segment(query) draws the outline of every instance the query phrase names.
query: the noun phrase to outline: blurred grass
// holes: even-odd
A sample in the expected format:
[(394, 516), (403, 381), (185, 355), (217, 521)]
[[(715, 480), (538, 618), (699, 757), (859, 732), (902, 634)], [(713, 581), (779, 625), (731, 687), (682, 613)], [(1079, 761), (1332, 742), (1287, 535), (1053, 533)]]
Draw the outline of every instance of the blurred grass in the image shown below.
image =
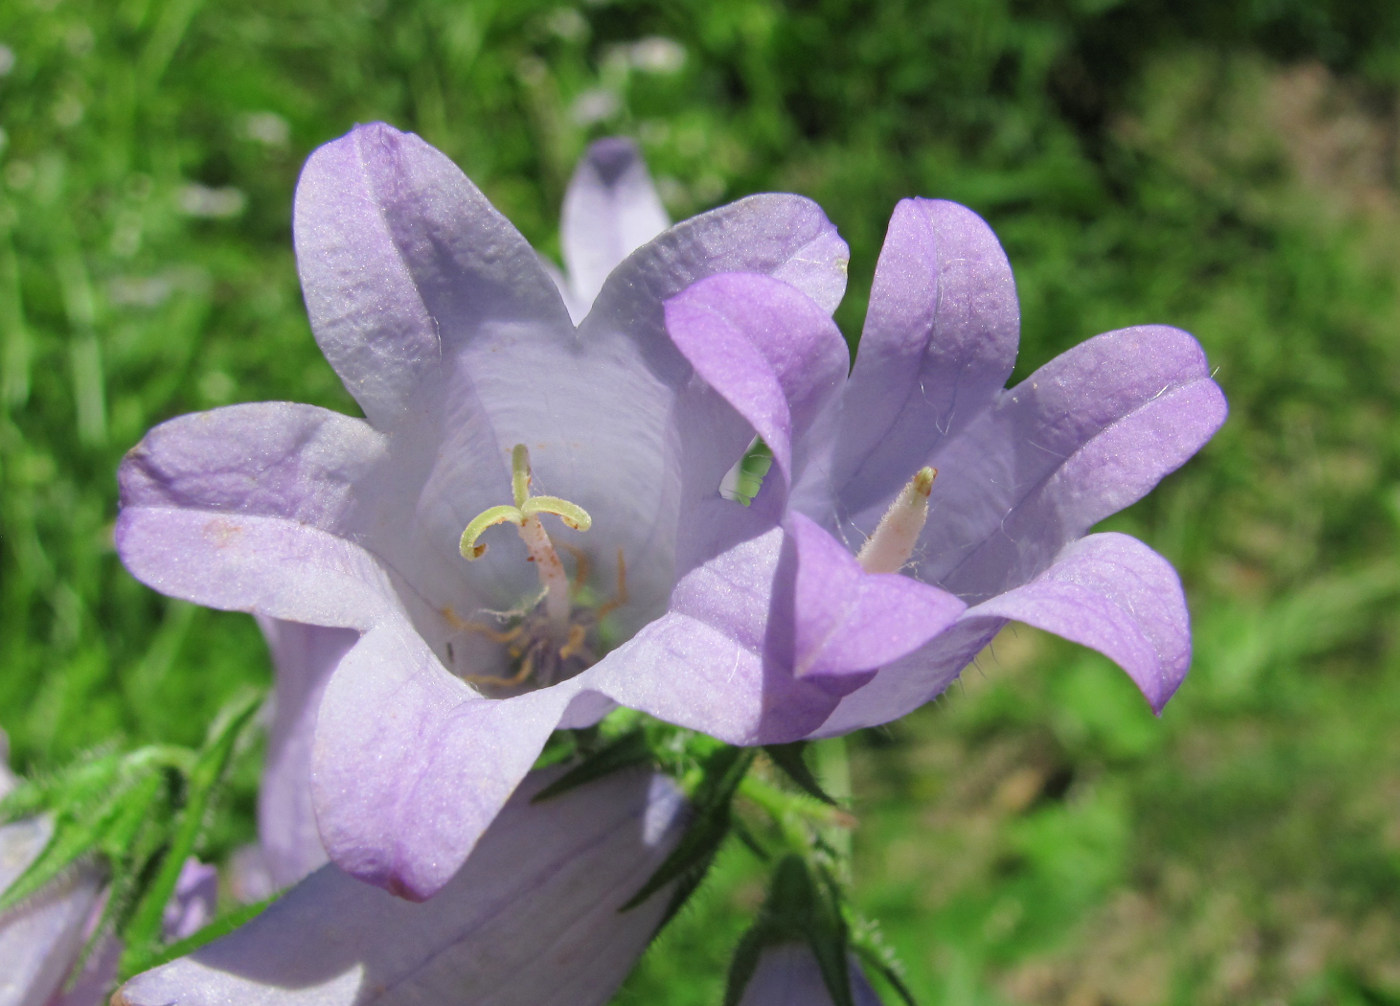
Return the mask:
[[(547, 3), (217, 0), (12, 0), (0, 9), (0, 685), (0, 716), (20, 769), (44, 768), (104, 740), (196, 742), (221, 701), (242, 682), (267, 680), (266, 657), (250, 621), (164, 600), (127, 578), (110, 548), (117, 460), (151, 424), (185, 411), (278, 397), (354, 410), (310, 338), (296, 286), (288, 223), (295, 176), (308, 151), (359, 121), (382, 119), (418, 132), (452, 156), (539, 248), (557, 250), (556, 212), (572, 163), (590, 138), (618, 131), (639, 137), (676, 218), (757, 190), (796, 190), (821, 202), (852, 246), (852, 286), (837, 320), (857, 334), (888, 212), (906, 194), (957, 198), (984, 214), (1004, 241), (1019, 280), (1024, 330), (1018, 377), (1094, 332), (1145, 321), (1169, 321), (1199, 336), (1231, 401), (1232, 419), (1203, 454), (1111, 526), (1142, 536), (1181, 568), (1197, 620), (1194, 673), (1160, 722), (1103, 659), (1023, 629), (1007, 634), (944, 700), (856, 744), (859, 902), (903, 953), (913, 986), (935, 1003), (1400, 1003), (1400, 678), (1395, 617), (1400, 587), (1400, 301), (1398, 297), (1400, 6), (1377, 2), (1086, 0), (857, 4), (853, 0)], [(756, 870), (736, 848), (623, 994), (625, 1002), (717, 1003), (728, 949), (762, 896)], [(234, 803), (247, 810), (251, 768)]]

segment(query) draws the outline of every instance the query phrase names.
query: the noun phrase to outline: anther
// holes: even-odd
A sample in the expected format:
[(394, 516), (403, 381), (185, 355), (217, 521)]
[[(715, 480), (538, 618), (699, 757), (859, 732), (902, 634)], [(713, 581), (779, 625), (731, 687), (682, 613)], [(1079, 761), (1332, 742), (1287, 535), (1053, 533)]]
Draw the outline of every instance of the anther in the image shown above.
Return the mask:
[(872, 534), (858, 553), (857, 560), (868, 573), (894, 573), (899, 571), (909, 560), (928, 518), (930, 493), (937, 471), (930, 466), (919, 470), (896, 497)]

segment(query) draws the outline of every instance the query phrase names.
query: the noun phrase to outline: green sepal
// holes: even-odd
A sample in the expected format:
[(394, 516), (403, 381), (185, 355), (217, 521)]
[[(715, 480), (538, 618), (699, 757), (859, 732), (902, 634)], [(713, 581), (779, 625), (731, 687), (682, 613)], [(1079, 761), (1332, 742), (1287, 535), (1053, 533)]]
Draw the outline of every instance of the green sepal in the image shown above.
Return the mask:
[(838, 806), (837, 801), (822, 788), (815, 775), (807, 765), (804, 756), (807, 742), (799, 741), (791, 743), (765, 746), (763, 750), (777, 767), (781, 769), (798, 787), (811, 796), (831, 806)]
[(582, 761), (544, 788), (532, 798), (532, 803), (537, 803), (562, 794), (580, 786), (622, 769), (651, 763), (655, 760), (646, 735), (641, 729), (624, 734), (585, 756)]
[(734, 795), (755, 759), (755, 750), (721, 745), (704, 757), (699, 766), (698, 779), (689, 795), (693, 818), (679, 844), (642, 887), (619, 911), (627, 911), (641, 904), (658, 891), (673, 882), (677, 885), (660, 925), (664, 925), (679, 909), (702, 881), (716, 853), (731, 830), (731, 814)]
[(243, 731), (261, 706), (262, 694), (246, 689), (223, 707), (208, 731), (205, 742), (185, 780), (183, 802), (154, 876), (144, 890), (121, 929), (125, 947), (117, 970), (123, 979), (147, 969), (159, 949), (164, 912), (174, 895), (186, 859), (196, 854), (198, 841), (204, 831), (214, 790), (226, 771)]
[(126, 947), (118, 969), (124, 978), (142, 969), (158, 949), (164, 910), (173, 895), (183, 863), (196, 852), (196, 844), (206, 824), (212, 792), (228, 766), (239, 737), (260, 705), (260, 694), (241, 694), (221, 712), (200, 751), (164, 746), (147, 747), (126, 754), (96, 753), (61, 771), (23, 783), (0, 804), (3, 819), (44, 814), (53, 817), (53, 832), (48, 843), (22, 875), (0, 895), (0, 913), (32, 896), (79, 862), (96, 862), (104, 868), (108, 887), (103, 911), (80, 957), (76, 971), (102, 937), (114, 933)]
[(189, 936), (151, 952), (141, 964), (139, 971), (149, 970), (191, 953), (238, 928), (255, 918), (281, 897), (284, 892), (280, 891), (265, 899), (249, 904), (240, 905), (225, 913)]
[(838, 887), (824, 871), (795, 855), (788, 855), (781, 860), (775, 870), (768, 897), (753, 926), (742, 937), (732, 960), (726, 988), (725, 1006), (737, 1006), (765, 948), (786, 943), (804, 943), (811, 949), (834, 1006), (853, 1006), (848, 963), (849, 935), (844, 919)]
[(50, 841), (30, 865), (0, 896), (0, 913), (28, 899), (79, 860), (101, 858), (113, 864), (127, 861), (146, 827), (170, 813), (165, 791), (178, 764), (185, 762), (185, 752), (173, 748), (149, 747), (127, 754), (94, 753), (69, 768), (40, 779), (21, 783), (0, 805), (0, 819), (9, 820), (22, 816), (52, 814), (54, 826)]
[(878, 974), (899, 996), (906, 1006), (918, 1006), (917, 1000), (904, 981), (904, 968), (893, 948), (885, 940), (881, 931), (876, 923), (857, 914), (848, 908), (847, 917), (851, 941), (851, 947), (868, 971)]

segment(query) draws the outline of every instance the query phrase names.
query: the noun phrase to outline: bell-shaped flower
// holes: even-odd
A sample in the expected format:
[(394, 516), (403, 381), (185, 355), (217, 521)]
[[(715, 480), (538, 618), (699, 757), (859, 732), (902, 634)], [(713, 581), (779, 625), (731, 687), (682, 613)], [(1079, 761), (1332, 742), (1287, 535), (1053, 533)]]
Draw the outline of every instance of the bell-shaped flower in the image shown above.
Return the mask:
[(462, 868), (435, 897), (421, 904), (400, 900), (327, 864), (298, 884), (250, 923), (189, 955), (132, 978), (113, 1000), (119, 1006), (260, 1006), (427, 1006), (431, 1004), (490, 1002), (499, 1006), (593, 1006), (609, 1000), (651, 939), (669, 907), (665, 889), (634, 907), (622, 910), (677, 845), (688, 820), (687, 806), (670, 779), (628, 769), (532, 804), (531, 800), (556, 773), (537, 773), (526, 781), (491, 825)]
[[(767, 947), (762, 952), (754, 972), (744, 987), (738, 1006), (835, 1006), (835, 1002), (827, 986), (817, 959), (809, 946), (799, 942), (790, 942)], [(858, 1006), (880, 1006), (881, 1002), (853, 955), (848, 962), (851, 1002)]]
[[(452, 877), (556, 727), (589, 725), (618, 702), (741, 743), (796, 738), (819, 727), (858, 680), (794, 678), (785, 671), (793, 598), (772, 558), (769, 516), (722, 503), (715, 491), (753, 438), (751, 424), (714, 391), (666, 335), (662, 303), (705, 276), (736, 271), (775, 276), (830, 312), (844, 292), (847, 249), (816, 205), (795, 195), (757, 195), (676, 225), (617, 262), (658, 220), (655, 210), (632, 212), (654, 195), (626, 148), (596, 149), (570, 193), (576, 221), (565, 240), (571, 289), (593, 304), (578, 326), (531, 247), (452, 163), (417, 137), (372, 124), (315, 151), (300, 178), (293, 217), (298, 264), (315, 337), (367, 418), (289, 403), (248, 404), (175, 419), (151, 431), (122, 464), (117, 550), (135, 576), (172, 596), (261, 616), (281, 657), (306, 673), (280, 682), (264, 810), (302, 799), (309, 762), (310, 801), (326, 853), (348, 873), (414, 899), (428, 898)], [(798, 433), (840, 389), (845, 349), (801, 343), (779, 349), (777, 381), (801, 402), (792, 420)], [(275, 872), (291, 880), (315, 864), (299, 834), (268, 834), (263, 842), (284, 856)]]
[(844, 678), (856, 685), (813, 736), (830, 735), (894, 720), (939, 694), (1010, 619), (1021, 621), (1099, 650), (1121, 665), (1159, 713), (1189, 669), (1189, 619), (1179, 579), (1168, 561), (1123, 533), (1088, 533), (1094, 524), (1134, 502), (1194, 454), (1222, 424), (1227, 406), (1196, 341), (1183, 331), (1155, 324), (1101, 334), (1051, 361), (1011, 389), (1005, 387), (1017, 350), (1019, 312), (1010, 264), (990, 228), (970, 210), (950, 202), (915, 199), (898, 204), (879, 260), (858, 356), (840, 397), (800, 431), (788, 419), (809, 405), (762, 367), (793, 345), (841, 345), (827, 311), (771, 276), (712, 276), (667, 302), (668, 330), (694, 368), (743, 416), (773, 451), (774, 467), (752, 505), (783, 521), (784, 532), (769, 532), (770, 550), (784, 552), (795, 584), (791, 670), (797, 680)]
[[(258, 617), (275, 667), (275, 688), (264, 777), (259, 792), (259, 844), (244, 850), (234, 880), (251, 901), (298, 881), (327, 861), (311, 805), (310, 774), (314, 724), (322, 693), (332, 671), (357, 640), (355, 631)], [(557, 285), (575, 324), (584, 318), (611, 270), (632, 252), (664, 231), (670, 223), (634, 142), (623, 138), (608, 138), (591, 145), (566, 189), (561, 222), (561, 242), (568, 273), (560, 273), (546, 260), (542, 264)]]

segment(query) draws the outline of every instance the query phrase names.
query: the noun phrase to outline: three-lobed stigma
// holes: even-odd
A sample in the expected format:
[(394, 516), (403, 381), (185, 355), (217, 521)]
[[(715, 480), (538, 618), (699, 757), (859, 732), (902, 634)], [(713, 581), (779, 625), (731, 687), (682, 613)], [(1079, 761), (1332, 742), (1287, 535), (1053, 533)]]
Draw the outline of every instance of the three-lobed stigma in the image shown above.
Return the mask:
[(528, 451), (525, 445), (517, 443), (511, 452), (513, 505), (500, 505), (489, 508), (470, 521), (462, 534), (459, 547), (464, 559), (475, 560), (485, 554), (486, 546), (478, 543), (478, 538), (489, 527), (502, 523), (515, 524), (537, 570), (544, 592), (545, 610), (555, 635), (567, 635), (570, 613), (569, 580), (558, 554), (538, 516), (546, 513), (556, 515), (570, 528), (585, 532), (591, 527), (592, 518), (582, 507), (561, 498), (552, 496), (531, 496), (529, 491), (532, 478)]
[(918, 471), (896, 497), (872, 534), (864, 544), (857, 556), (857, 560), (866, 571), (872, 573), (897, 573), (910, 559), (919, 536), (927, 521), (929, 510), (929, 499), (937, 472), (934, 468), (926, 466)]

